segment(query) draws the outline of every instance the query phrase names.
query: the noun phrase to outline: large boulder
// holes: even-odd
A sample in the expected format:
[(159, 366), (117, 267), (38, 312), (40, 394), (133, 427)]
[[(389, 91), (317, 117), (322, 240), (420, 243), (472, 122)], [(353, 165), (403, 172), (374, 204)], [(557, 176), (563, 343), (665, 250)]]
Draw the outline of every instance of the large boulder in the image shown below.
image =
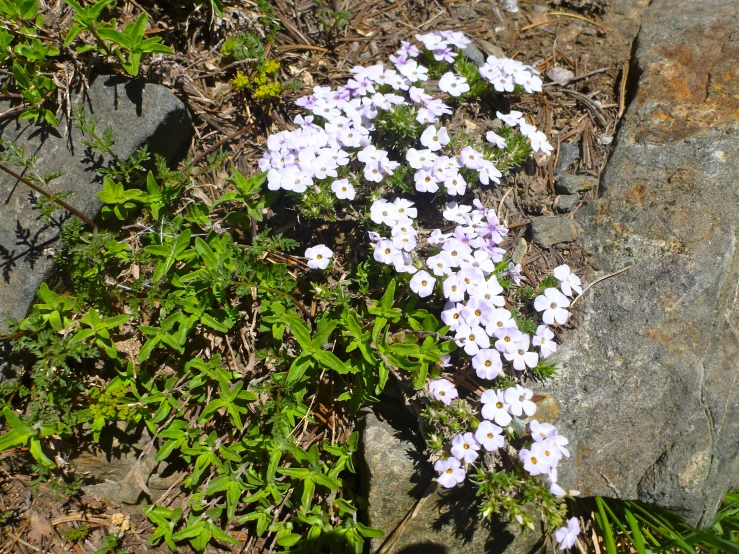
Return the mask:
[[(194, 131), (187, 110), (182, 102), (165, 87), (120, 77), (99, 76), (76, 102), (84, 106), (88, 118), (95, 117), (99, 134), (111, 125), (115, 142), (113, 150), (119, 158), (126, 160), (141, 146), (147, 145), (150, 153), (157, 153), (172, 161), (186, 153)], [(48, 279), (53, 267), (53, 252), (58, 246), (60, 228), (70, 217), (66, 211), (57, 212), (48, 226), (41, 220), (37, 203), (39, 195), (7, 173), (0, 171), (0, 334), (7, 332), (6, 319), (24, 319), (41, 282)], [(26, 156), (37, 156), (32, 170), (41, 177), (60, 171), (63, 175), (49, 184), (48, 191), (55, 194), (65, 191), (75, 192), (66, 202), (90, 218), (96, 217), (103, 206), (96, 193), (101, 189), (101, 178), (96, 169), (108, 163), (106, 158), (90, 152), (83, 142), (86, 138), (63, 116), (57, 128), (40, 127), (27, 121), (7, 120), (0, 124), (0, 138), (6, 145), (12, 143), (24, 150)], [(12, 167), (16, 172), (28, 174), (17, 167)], [(8, 105), (0, 102), (0, 111)]]
[(598, 258), (601, 271), (587, 277), (590, 281), (631, 265), (632, 269), (594, 285), (579, 305), (580, 328), (567, 334), (558, 356), (561, 373), (546, 391), (561, 401), (561, 432), (570, 438), (573, 457), (561, 466), (561, 482), (589, 494), (640, 500), (679, 511), (695, 524), (709, 525), (726, 490), (739, 484), (739, 139), (739, 5), (733, 0), (653, 0), (644, 18), (630, 74), (639, 80), (602, 183), (603, 196), (576, 215), (585, 230), (583, 242)]

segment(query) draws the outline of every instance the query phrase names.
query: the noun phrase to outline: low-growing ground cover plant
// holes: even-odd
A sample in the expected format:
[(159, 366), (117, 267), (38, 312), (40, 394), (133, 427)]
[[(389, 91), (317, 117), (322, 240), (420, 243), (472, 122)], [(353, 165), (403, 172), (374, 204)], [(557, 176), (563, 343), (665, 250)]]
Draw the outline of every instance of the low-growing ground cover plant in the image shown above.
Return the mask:
[[(408, 403), (422, 403), (422, 429), (439, 487), (476, 487), (481, 520), (508, 519), (529, 530), (536, 527), (531, 510), (544, 521), (550, 544), (571, 549), (580, 531), (578, 518), (567, 518), (566, 493), (557, 483), (557, 468), (568, 458), (567, 439), (538, 417), (530, 382), (554, 376), (554, 367), (545, 360), (557, 349), (559, 329), (569, 321), (571, 299), (582, 292), (580, 279), (562, 264), (541, 284), (531, 284), (501, 245), (509, 232), (496, 207), (482, 201), (483, 193), (532, 156), (552, 152), (545, 135), (528, 123), (523, 113), (502, 108), (501, 94), (539, 91), (542, 84), (534, 69), (514, 60), (491, 58), (479, 69), (459, 54), (468, 39), (458, 32), (419, 34), (391, 57), (392, 66), (355, 67), (346, 85), (336, 88), (318, 87), (297, 102), (306, 112), (294, 119), (294, 130), (271, 134), (255, 176), (229, 167), (230, 190), (211, 203), (188, 193), (202, 173), (224, 168), (226, 156), (210, 155), (203, 166), (171, 171), (160, 158), (149, 172), (146, 151), (106, 168), (100, 196), (109, 230), (87, 232), (78, 223), (66, 227), (60, 260), (70, 293), (61, 295), (43, 286), (33, 312), (18, 326), (13, 349), (28, 369), (1, 387), (7, 432), (0, 437), (0, 450), (26, 447), (42, 476), (70, 494), (82, 484), (66, 464), (70, 445), (96, 444), (113, 426), (133, 434), (145, 428), (159, 460), (182, 472), (180, 502), (150, 494), (142, 477), (142, 491), (151, 501), (144, 511), (153, 527), (150, 543), (177, 549), (250, 544), (258, 550), (294, 552), (363, 551), (367, 540), (384, 534), (363, 524), (356, 466), (359, 437), (353, 426), (360, 408), (378, 400), (390, 379), (397, 381)], [(457, 118), (479, 102), (495, 106), (496, 123), (478, 131), (462, 130)], [(115, 132), (101, 132), (80, 113), (76, 121), (92, 148), (111, 154)], [(334, 34), (342, 17), (327, 11), (326, 34)], [(270, 76), (264, 57), (251, 69)], [(113, 536), (107, 551), (117, 551), (123, 538)], [(117, 226), (138, 216), (134, 226)], [(243, 36), (242, 47), (257, 48)]]

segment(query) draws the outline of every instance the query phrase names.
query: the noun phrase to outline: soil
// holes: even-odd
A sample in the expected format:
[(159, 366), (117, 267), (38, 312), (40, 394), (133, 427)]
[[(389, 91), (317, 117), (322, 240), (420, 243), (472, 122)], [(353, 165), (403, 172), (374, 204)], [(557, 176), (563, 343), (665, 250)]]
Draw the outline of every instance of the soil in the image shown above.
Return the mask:
[[(509, 99), (509, 108), (520, 110), (549, 137), (555, 151), (551, 157), (539, 156), (505, 179), (502, 185), (481, 192), (484, 204), (498, 206), (511, 231), (506, 248), (514, 244), (526, 249), (522, 262), (527, 279), (535, 286), (559, 264), (568, 263), (576, 274), (586, 272), (589, 254), (574, 242), (558, 246), (544, 251), (529, 241), (522, 243), (532, 218), (544, 214), (571, 218), (583, 203), (599, 195), (597, 187), (583, 194), (580, 204), (567, 214), (556, 214), (554, 176), (562, 142), (577, 146), (580, 157), (566, 172), (600, 177), (605, 167), (620, 119), (628, 102), (629, 58), (645, 0), (604, 0), (519, 1), (520, 13), (510, 15), (497, 1), (337, 0), (338, 8), (351, 14), (350, 25), (328, 36), (318, 18), (315, 0), (275, 0), (271, 3), (282, 25), (274, 46), (282, 62), (282, 79), (298, 79), (305, 87), (269, 109), (253, 108), (228, 83), (238, 66), (225, 67), (218, 52), (223, 37), (254, 26), (259, 13), (249, 1), (226, 7), (226, 16), (220, 20), (212, 18), (207, 2), (186, 10), (169, 2), (122, 1), (121, 18), (132, 18), (143, 9), (149, 12), (151, 24), (179, 54), (149, 64), (141, 70), (148, 80), (169, 86), (189, 107), (197, 129), (191, 157), (223, 149), (245, 174), (253, 170), (269, 134), (290, 127), (289, 123), (298, 112), (291, 102), (314, 85), (343, 85), (353, 65), (383, 61), (398, 48), (400, 41), (428, 31), (450, 29), (465, 32), (483, 53), (514, 58), (535, 66), (545, 78), (555, 67), (570, 70), (572, 79), (559, 85), (546, 78), (543, 93)], [(105, 535), (128, 527), (123, 545), (131, 552), (168, 552), (167, 548), (146, 546), (152, 527), (140, 511), (83, 495), (70, 498), (44, 484), (37, 485), (13, 462), (20, 452), (11, 450), (0, 454), (0, 552), (45, 552), (81, 554), (98, 550)], [(215, 200), (227, 186), (223, 172), (202, 174), (196, 194)], [(471, 130), (489, 128), (492, 122), (469, 112), (459, 124)], [(66, 532), (84, 525), (91, 531), (85, 540), (73, 543), (62, 537)], [(354, 240), (349, 231), (341, 240)]]

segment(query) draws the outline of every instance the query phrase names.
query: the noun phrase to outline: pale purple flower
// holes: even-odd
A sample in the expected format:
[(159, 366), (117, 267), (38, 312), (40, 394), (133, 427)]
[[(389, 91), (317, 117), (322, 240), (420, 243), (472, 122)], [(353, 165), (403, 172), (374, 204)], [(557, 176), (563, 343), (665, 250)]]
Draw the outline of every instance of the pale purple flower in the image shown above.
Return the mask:
[(382, 199), (373, 203), (370, 208), (370, 218), (374, 223), (387, 225), (392, 227), (398, 222), (399, 218), (398, 207)]
[(476, 150), (470, 146), (466, 146), (460, 153), (460, 163), (465, 167), (471, 169), (478, 170), (482, 168), (484, 159), (481, 153)]
[(517, 344), (523, 334), (516, 327), (505, 327), (503, 328), (494, 328), (493, 336), (497, 339), (495, 343), (495, 348), (500, 352), (504, 354), (510, 354), (517, 350)]
[(517, 111), (513, 110), (508, 114), (503, 114), (500, 112), (496, 112), (496, 116), (502, 121), (509, 126), (513, 127), (524, 121), (522, 112)]
[(564, 264), (554, 268), (553, 273), (554, 277), (560, 281), (560, 287), (563, 293), (567, 296), (572, 297), (574, 292), (580, 294), (582, 293), (581, 281), (579, 277), (573, 273), (571, 271), (568, 265)]
[(398, 251), (393, 257), (393, 263), (395, 270), (399, 273), (404, 273), (415, 274), (418, 270), (413, 264), (413, 260), (406, 252)]
[(465, 324), (461, 324), (457, 329), (454, 339), (458, 346), (462, 347), (468, 355), (473, 356), (483, 349), (489, 348), (490, 344), (490, 340), (482, 327), (478, 326), (471, 327)]
[(505, 401), (503, 391), (490, 389), (483, 392), (480, 398), (480, 400), (483, 405), (481, 412), (482, 417), (488, 420), (494, 421), (497, 425), (505, 427), (513, 420), (508, 410), (508, 405)]
[(450, 405), (452, 400), (458, 397), (458, 392), (455, 386), (451, 382), (446, 379), (437, 379), (429, 383), (429, 390), (436, 399), (447, 405)]
[(429, 257), (426, 262), (427, 267), (432, 271), (434, 275), (439, 277), (449, 275), (453, 272), (452, 266), (452, 262), (450, 259), (450, 255), (446, 252), (443, 251), (436, 255)]
[(396, 198), (393, 202), (397, 209), (399, 216), (401, 217), (405, 216), (411, 219), (417, 218), (417, 208), (413, 207), (415, 202), (406, 199), (400, 198)]
[(517, 325), (509, 310), (503, 308), (499, 308), (492, 311), (488, 317), (488, 321), (486, 329), (486, 332), (491, 336), (500, 329), (508, 328), (517, 330)]
[(305, 252), (305, 256), (308, 260), (307, 265), (313, 269), (326, 269), (330, 262), (330, 259), (333, 255), (333, 251), (321, 243), (312, 247), (307, 248)]
[(516, 348), (513, 352), (504, 354), (504, 356), (508, 361), (512, 362), (513, 368), (518, 371), (524, 371), (526, 367), (533, 368), (538, 364), (539, 357), (537, 353), (529, 351), (530, 341), (530, 336), (523, 333), (516, 344)]
[(455, 274), (450, 274), (444, 281), (442, 285), (442, 291), (445, 298), (453, 302), (460, 302), (464, 300), (465, 292), (465, 287), (459, 281)]
[(448, 202), (442, 215), (446, 220), (454, 222), (461, 224), (465, 224), (465, 214), (469, 213), (472, 208), (466, 205), (462, 205), (455, 202), (450, 202), (449, 204)]
[(532, 391), (520, 385), (516, 385), (505, 390), (504, 395), (505, 402), (509, 405), (508, 409), (511, 414), (517, 417), (521, 417), (523, 413), (528, 417), (533, 416), (536, 411), (536, 404), (530, 400), (534, 396)]
[(439, 460), (435, 463), (434, 468), (440, 474), (437, 478), (437, 482), (442, 486), (446, 488), (451, 488), (464, 481), (466, 474), (461, 465), (460, 461), (453, 457), (446, 460)]
[(496, 146), (497, 148), (502, 149), (506, 148), (506, 140), (502, 137), (498, 135), (493, 131), (489, 131), (486, 135), (486, 140)]
[(377, 242), (381, 240), (382, 240), (381, 234), (380, 236), (379, 233), (373, 231), (369, 231), (368, 234), (368, 238), (369, 238), (371, 242)]
[(515, 264), (511, 262), (509, 265), (506, 274), (512, 279), (516, 285), (520, 285), (522, 280), (522, 268), (520, 264)]
[(433, 193), (437, 192), (439, 188), (438, 183), (430, 170), (422, 169), (418, 169), (414, 175), (415, 189), (419, 192), (426, 192)]
[(411, 290), (416, 293), (419, 297), (424, 298), (432, 294), (436, 281), (428, 272), (422, 270), (415, 273), (409, 284)]
[(535, 335), (532, 340), (534, 346), (539, 347), (542, 358), (546, 358), (557, 351), (557, 343), (553, 340), (555, 336), (551, 329), (545, 325), (539, 325)]
[(556, 321), (559, 325), (564, 325), (567, 321), (570, 315), (566, 308), (570, 307), (570, 302), (568, 298), (557, 289), (553, 288), (547, 288), (542, 295), (535, 297), (534, 306), (537, 311), (542, 312), (543, 310), (542, 319), (548, 325), (552, 325)]
[(457, 459), (466, 463), (472, 463), (477, 459), (479, 450), (481, 445), (476, 439), (474, 435), (470, 432), (463, 433), (465, 434), (460, 433), (453, 437), (452, 441), (451, 454)]
[(576, 517), (572, 517), (568, 522), (567, 526), (560, 528), (555, 531), (555, 538), (558, 543), (559, 550), (563, 550), (570, 549), (574, 546), (581, 531), (580, 525), (578, 520)]
[(333, 182), (331, 188), (334, 193), (338, 199), (344, 199), (353, 200), (355, 197), (355, 190), (353, 186), (349, 183), (347, 179), (341, 179)]
[(450, 177), (447, 177), (444, 181), (444, 185), (447, 191), (450, 196), (463, 195), (465, 194), (467, 184), (463, 177), (458, 173)]
[(437, 61), (444, 61), (448, 63), (453, 63), (457, 55), (458, 54), (454, 52), (447, 46), (435, 49), (433, 52), (434, 59)]
[(471, 326), (476, 326), (487, 320), (493, 309), (492, 305), (484, 300), (476, 297), (472, 297), (461, 310), (461, 314), (465, 321), (465, 323)]
[(442, 127), (438, 130), (432, 125), (425, 129), (420, 138), (420, 141), (423, 146), (431, 151), (437, 151), (450, 142), (450, 138), (445, 127)]
[(464, 323), (463, 319), (460, 312), (461, 305), (454, 302), (446, 302), (443, 310), (440, 316), (445, 325), (448, 326), (450, 331), (456, 331), (458, 327)]
[(377, 262), (385, 264), (393, 264), (393, 257), (400, 251), (395, 248), (390, 240), (383, 239), (375, 244), (373, 252), (373, 257)]
[(417, 104), (421, 103), (425, 104), (434, 98), (425, 92), (422, 88), (412, 86), (409, 90), (409, 96), (412, 101)]
[(471, 360), (472, 366), (476, 371), (477, 376), (482, 379), (491, 380), (496, 378), (502, 371), (502, 363), (500, 353), (494, 349), (481, 349)]
[(545, 475), (550, 471), (551, 467), (545, 459), (536, 456), (528, 449), (521, 449), (519, 452), (519, 459), (523, 462), (525, 470), (532, 476), (541, 475)]
[(437, 156), (428, 149), (424, 149), (418, 150), (414, 148), (410, 148), (406, 153), (406, 159), (411, 167), (418, 170), (423, 169), (428, 170), (432, 168)]
[(531, 445), (530, 449), (533, 455), (546, 461), (551, 469), (555, 469), (562, 458), (562, 454), (557, 447), (553, 439), (549, 438), (542, 441), (535, 442)]
[(555, 426), (546, 422), (540, 422), (537, 420), (531, 420), (529, 423), (529, 427), (531, 435), (535, 442), (540, 442), (557, 435), (557, 430)]
[(449, 94), (454, 97), (458, 97), (463, 94), (469, 91), (470, 89), (466, 79), (464, 77), (458, 76), (451, 72), (447, 72), (440, 78), (438, 85), (440, 90)]
[(487, 420), (483, 420), (479, 424), (474, 436), (484, 449), (488, 451), (494, 451), (504, 446), (504, 438), (502, 435), (502, 428)]

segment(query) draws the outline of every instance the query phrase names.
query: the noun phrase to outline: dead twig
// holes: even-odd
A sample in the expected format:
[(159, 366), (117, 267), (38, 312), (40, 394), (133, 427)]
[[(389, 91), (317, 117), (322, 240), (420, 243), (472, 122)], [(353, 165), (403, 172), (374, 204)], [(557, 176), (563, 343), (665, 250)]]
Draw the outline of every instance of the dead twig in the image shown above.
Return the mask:
[(631, 269), (633, 266), (630, 265), (623, 268), (607, 275), (601, 277), (592, 282), (586, 286), (583, 290), (572, 302), (569, 306), (574, 306), (577, 301), (593, 286), (598, 283), (602, 281), (615, 276), (626, 271)]

